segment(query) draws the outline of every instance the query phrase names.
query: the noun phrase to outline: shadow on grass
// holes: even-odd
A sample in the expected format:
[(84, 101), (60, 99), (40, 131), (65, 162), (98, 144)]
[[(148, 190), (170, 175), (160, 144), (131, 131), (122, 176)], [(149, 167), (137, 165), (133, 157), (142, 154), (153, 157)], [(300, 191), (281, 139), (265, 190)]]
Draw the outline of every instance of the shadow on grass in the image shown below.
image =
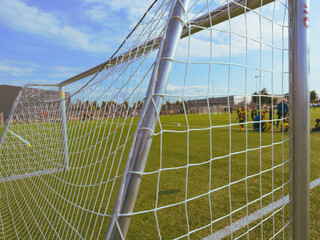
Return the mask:
[(174, 194), (180, 192), (180, 189), (171, 189), (167, 190), (159, 191), (159, 195), (165, 195)]

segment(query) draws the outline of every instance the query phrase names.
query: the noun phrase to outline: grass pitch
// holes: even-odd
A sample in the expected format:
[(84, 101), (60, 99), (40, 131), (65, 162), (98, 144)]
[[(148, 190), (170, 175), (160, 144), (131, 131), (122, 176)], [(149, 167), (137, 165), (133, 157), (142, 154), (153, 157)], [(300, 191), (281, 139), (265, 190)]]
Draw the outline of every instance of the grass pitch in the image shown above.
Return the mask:
[[(242, 132), (237, 125), (226, 126), (230, 123), (236, 124), (236, 113), (229, 119), (228, 114), (206, 115), (188, 114), (187, 118), (183, 115), (161, 116), (162, 127), (157, 127), (134, 211), (143, 213), (132, 216), (127, 239), (158, 239), (158, 229), (163, 239), (170, 239), (185, 235), (190, 232), (189, 239), (199, 239), (207, 236), (281, 198), (289, 193), (289, 166), (289, 134), (277, 131), (265, 133), (254, 132), (250, 123)], [(112, 212), (112, 205), (117, 192), (112, 193), (108, 204), (108, 195), (101, 194), (98, 187), (79, 187), (106, 180), (103, 169), (107, 169), (111, 176), (116, 174), (115, 170), (110, 171), (112, 163), (118, 163), (120, 156), (116, 149), (124, 149), (120, 168), (123, 168), (131, 141), (118, 131), (113, 135), (111, 129), (116, 126), (116, 122), (106, 123), (87, 122), (69, 122), (69, 140), (79, 133), (82, 137), (70, 142), (70, 151), (74, 153), (70, 159), (71, 171), (56, 173), (56, 178), (48, 176), (38, 177), (28, 180), (12, 181), (1, 185), (1, 197), (17, 188), (15, 202), (10, 194), (1, 201), (1, 214), (3, 219), (9, 219), (4, 227), (6, 236), (35, 236), (40, 236), (35, 223), (29, 232), (23, 225), (30, 224), (34, 220), (30, 214), (41, 216), (37, 223), (44, 231), (45, 236), (56, 236), (51, 232), (53, 228), (60, 237), (78, 238), (69, 226), (75, 226), (81, 235), (103, 239), (108, 222), (100, 217), (82, 210), (78, 206), (101, 213), (108, 206), (107, 214)], [(285, 206), (273, 215), (269, 214), (232, 234), (233, 238), (239, 237), (249, 229), (248, 236), (252, 239), (269, 239), (276, 233), (276, 239), (288, 239), (289, 228), (282, 229), (289, 219), (289, 206)], [(317, 210), (318, 197), (320, 193), (319, 187), (311, 191), (311, 233), (312, 239), (320, 238), (319, 224), (320, 214)], [(311, 133), (311, 181), (319, 178), (320, 163), (318, 143), (320, 139), (320, 133)], [(111, 151), (96, 154), (94, 149), (88, 149), (83, 146), (95, 144), (95, 148), (103, 147)], [(311, 110), (311, 127), (320, 115), (320, 109)], [(132, 129), (125, 125), (124, 132), (133, 133), (137, 119), (133, 119)], [(11, 219), (7, 209), (11, 209), (14, 214), (24, 216)], [(110, 141), (103, 139), (104, 131), (110, 131)], [(68, 185), (62, 189), (61, 181), (71, 182), (74, 186)], [(61, 224), (66, 225), (65, 220), (71, 225), (60, 229)], [(95, 159), (106, 159), (101, 162), (90, 162)], [(95, 228), (95, 223), (102, 223), (101, 228)], [(18, 233), (13, 230), (13, 226), (19, 226)], [(114, 184), (114, 189), (118, 189), (119, 181)], [(87, 176), (95, 176), (93, 180)], [(102, 205), (94, 204), (101, 201)], [(96, 133), (86, 135), (86, 132)], [(108, 193), (113, 192), (107, 188)], [(62, 216), (57, 216), (57, 211)], [(243, 239), (248, 237), (244, 234)]]

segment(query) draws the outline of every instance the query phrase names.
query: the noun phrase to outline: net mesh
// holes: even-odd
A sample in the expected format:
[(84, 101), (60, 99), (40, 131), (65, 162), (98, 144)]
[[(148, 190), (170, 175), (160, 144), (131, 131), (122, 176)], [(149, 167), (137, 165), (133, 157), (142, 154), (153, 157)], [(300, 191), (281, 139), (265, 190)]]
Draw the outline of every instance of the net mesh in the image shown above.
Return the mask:
[(0, 127), (2, 127), (3, 129), (4, 125), (4, 121), (3, 112), (0, 112)]
[[(264, 1), (195, 0), (190, 2), (183, 18), (183, 32), (173, 59), (162, 59), (172, 61), (172, 69), (165, 92), (159, 94), (163, 99), (160, 107), (156, 114), (157, 124), (155, 128), (147, 129), (153, 139), (145, 168), (139, 172), (131, 170), (128, 174), (143, 176), (135, 206), (131, 212), (121, 212), (118, 216), (131, 218), (127, 239), (218, 239), (222, 238), (233, 239), (286, 239), (290, 238), (289, 190), (290, 178), (290, 167), (288, 122), (291, 117), (288, 107), (289, 83), (288, 56), (288, 4), (286, 0)], [(14, 105), (12, 118), (3, 138), (0, 151), (1, 176), (0, 239), (105, 239), (121, 181), (124, 175), (127, 161), (131, 161), (130, 148), (141, 128), (139, 118), (143, 107), (154, 104), (146, 94), (157, 57), (159, 45), (168, 23), (171, 1), (156, 1), (114, 57), (105, 64), (97, 74), (65, 85), (63, 90), (55, 86), (27, 86), (22, 89)], [(240, 8), (242, 14), (234, 16)], [(122, 230), (118, 220), (116, 226)]]

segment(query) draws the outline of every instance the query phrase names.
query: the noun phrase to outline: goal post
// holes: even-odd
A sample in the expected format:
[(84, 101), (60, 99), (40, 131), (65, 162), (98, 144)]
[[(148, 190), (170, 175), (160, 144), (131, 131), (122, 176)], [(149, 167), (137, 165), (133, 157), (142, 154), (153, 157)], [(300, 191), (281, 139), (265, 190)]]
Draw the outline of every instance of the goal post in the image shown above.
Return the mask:
[[(51, 90), (47, 90), (48, 88), (57, 89), (56, 85), (26, 85), (19, 90), (10, 113), (0, 141), (1, 151), (0, 158), (2, 166), (0, 181), (5, 182), (60, 172), (67, 167), (65, 160), (65, 142), (66, 134), (62, 126), (66, 127), (66, 123), (63, 118), (63, 110), (65, 115), (64, 101), (59, 102), (59, 105), (55, 103), (60, 100), (60, 91)], [(57, 131), (55, 124), (59, 122), (61, 125), (61, 131)], [(60, 147), (55, 148), (58, 141), (62, 143)], [(59, 159), (63, 156), (63, 162)]]
[(293, 239), (310, 239), (310, 149), (310, 98), (309, 77), (310, 71), (309, 58), (309, 7), (310, 5), (308, 0), (298, 0), (289, 2), (291, 29), (289, 41), (290, 41), (291, 54), (290, 58), (291, 86), (292, 95), (291, 93), (292, 109), (292, 121), (293, 127), (291, 131), (292, 143), (291, 150), (292, 164), (293, 188), (291, 197), (292, 199)]
[(132, 152), (127, 161), (131, 163), (129, 171), (123, 176), (123, 184), (126, 184), (122, 193), (120, 190), (118, 198), (120, 201), (119, 209), (115, 208), (113, 212), (114, 214), (107, 234), (106, 239), (120, 239), (126, 237), (130, 221), (130, 217), (123, 216), (119, 218), (119, 214), (124, 213), (130, 213), (133, 211), (142, 178), (142, 175), (134, 172), (143, 172), (144, 170), (152, 142), (152, 136), (151, 132), (155, 131), (159, 115), (163, 100), (162, 96), (166, 91), (173, 62), (170, 60), (174, 58), (178, 42), (180, 38), (183, 28), (183, 19), (190, 0), (172, 1), (170, 12), (160, 45), (158, 53), (146, 95), (146, 99), (142, 109), (137, 128), (136, 138), (131, 145)]
[(61, 100), (60, 99), (61, 118), (61, 131), (63, 148), (64, 164), (65, 169), (68, 169), (69, 164), (68, 149), (68, 145), (67, 126), (67, 121), (65, 101), (66, 97), (63, 87), (59, 87), (59, 91)]
[(1, 147), (5, 137), (8, 131), (8, 129), (12, 120), (13, 116), (18, 104), (22, 94), (23, 90), (24, 89), (20, 89), (14, 102), (12, 108), (8, 117), (7, 120), (5, 127), (0, 139), (0, 147)]
[(153, 2), (136, 26), (108, 61), (57, 84), (24, 86), (18, 94), (0, 140), (0, 192), (2, 199), (0, 210), (0, 235), (8, 239), (240, 239), (309, 239), (309, 103), (308, 0), (216, 0), (210, 1), (188, 0), (162, 0)]

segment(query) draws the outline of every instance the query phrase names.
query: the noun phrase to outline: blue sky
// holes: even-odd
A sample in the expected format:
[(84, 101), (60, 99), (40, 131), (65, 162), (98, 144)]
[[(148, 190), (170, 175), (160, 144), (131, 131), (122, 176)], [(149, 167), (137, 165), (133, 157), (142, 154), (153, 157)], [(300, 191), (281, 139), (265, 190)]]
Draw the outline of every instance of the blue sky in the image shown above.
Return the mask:
[[(59, 0), (51, 1), (29, 0), (0, 0), (1, 7), (0, 12), (0, 84), (21, 85), (28, 83), (57, 83), (103, 62), (109, 58), (138, 21), (153, 0)], [(320, 38), (320, 26), (316, 23), (320, 22), (320, 1), (311, 0), (311, 17), (310, 38), (311, 60), (311, 88), (320, 93), (320, 82), (317, 78), (320, 74), (320, 64), (317, 56), (320, 56), (320, 48), (318, 43)], [(223, 48), (216, 48), (223, 53)], [(252, 72), (251, 78), (257, 74)]]
[[(107, 60), (123, 40), (146, 9), (149, 4), (142, 4), (149, 1), (85, 0), (57, 0), (53, 1), (27, 0), (0, 0), (0, 30), (1, 34), (0, 41), (0, 84), (22, 85), (29, 82), (49, 81), (54, 82), (63, 80)], [(130, 7), (135, 3), (137, 7)]]

